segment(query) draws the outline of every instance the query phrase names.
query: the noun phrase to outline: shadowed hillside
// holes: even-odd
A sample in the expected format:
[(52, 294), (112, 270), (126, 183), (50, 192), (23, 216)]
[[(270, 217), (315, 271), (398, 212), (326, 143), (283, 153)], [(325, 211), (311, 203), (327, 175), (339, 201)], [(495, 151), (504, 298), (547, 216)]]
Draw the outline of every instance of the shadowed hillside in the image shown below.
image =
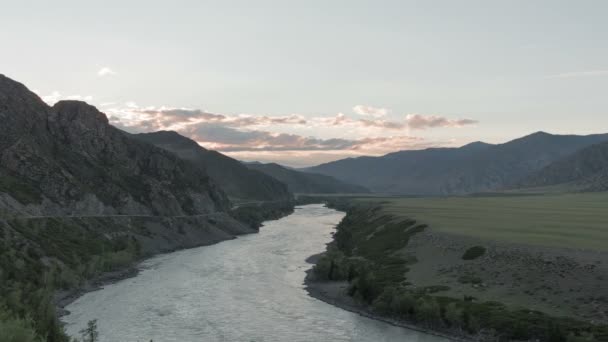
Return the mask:
[(163, 131), (157, 132), (133, 135), (136, 139), (147, 142), (174, 153), (183, 159), (191, 161), (203, 169), (232, 198), (250, 200), (273, 201), (290, 201), (292, 197), (285, 184), (263, 173), (248, 168), (240, 162), (215, 151), (207, 150), (192, 140), (180, 135), (176, 132)]
[(523, 181), (519, 186), (527, 188), (544, 187), (550, 186), (553, 187), (560, 187), (574, 191), (604, 191), (608, 190), (608, 142), (605, 142), (587, 147), (569, 156), (552, 163)]
[(493, 145), (477, 142), (458, 148), (433, 148), (416, 151), (402, 151), (379, 157), (365, 157), (341, 160), (309, 168), (309, 171), (328, 175), (349, 182), (362, 185), (376, 192), (423, 195), (454, 195), (498, 190), (513, 186), (524, 178), (554, 162), (590, 145), (608, 140), (608, 134), (586, 136), (564, 135), (554, 135), (542, 132), (538, 132), (503, 144)]
[(259, 163), (250, 163), (246, 165), (252, 169), (262, 172), (273, 177), (286, 184), (291, 192), (298, 193), (365, 193), (369, 191), (364, 187), (344, 182), (329, 176), (289, 169), (274, 163), (265, 164)]
[[(255, 233), (260, 221), (270, 215), (275, 218), (291, 210), (290, 206), (275, 208), (255, 207), (255, 215), (244, 215), (242, 210), (230, 213), (231, 204), (224, 192), (202, 169), (166, 150), (135, 139), (130, 135), (110, 125), (106, 116), (94, 107), (80, 101), (61, 101), (51, 107), (21, 84), (0, 74), (0, 341), (38, 341), (61, 342), (73, 341), (65, 335), (57, 317), (56, 306), (69, 299), (81, 289), (90, 289), (97, 285), (96, 280), (118, 279), (135, 273), (130, 267), (142, 258), (163, 252), (209, 244), (233, 238), (238, 234)], [(289, 195), (282, 184), (273, 181), (284, 194)], [(246, 218), (245, 224), (232, 217)]]
[(60, 101), (51, 108), (22, 84), (0, 76), (0, 193), (0, 207), (19, 212), (41, 215), (79, 214), (84, 215), (121, 214), (188, 215), (227, 210), (230, 205), (226, 195), (205, 173), (171, 153), (149, 144), (138, 141), (109, 124), (106, 116), (94, 107), (80, 101)]

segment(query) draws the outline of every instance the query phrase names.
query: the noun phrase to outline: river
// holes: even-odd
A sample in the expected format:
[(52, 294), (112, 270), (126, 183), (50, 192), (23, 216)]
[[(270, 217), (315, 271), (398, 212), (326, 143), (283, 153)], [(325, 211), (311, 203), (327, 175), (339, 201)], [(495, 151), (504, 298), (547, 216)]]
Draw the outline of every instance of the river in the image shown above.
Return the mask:
[(319, 341), (400, 341), (441, 342), (445, 339), (394, 326), (346, 311), (310, 297), (304, 288), (305, 271), (312, 266), (304, 261), (310, 256), (323, 251), (343, 213), (316, 204), (296, 208), (295, 213), (279, 220), (267, 222), (258, 233), (213, 245), (157, 256), (142, 263), (139, 275), (104, 287), (99, 290), (85, 294), (67, 307), (71, 314), (63, 317), (69, 335), (76, 337), (89, 320), (97, 319), (101, 342), (153, 341), (157, 342), (270, 341), (308, 342)]

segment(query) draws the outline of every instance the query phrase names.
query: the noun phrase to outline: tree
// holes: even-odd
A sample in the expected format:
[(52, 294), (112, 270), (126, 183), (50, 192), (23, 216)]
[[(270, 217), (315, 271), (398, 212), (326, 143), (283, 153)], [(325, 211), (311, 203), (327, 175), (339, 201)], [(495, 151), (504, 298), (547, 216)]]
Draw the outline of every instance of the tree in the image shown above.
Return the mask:
[(82, 342), (97, 342), (98, 340), (99, 334), (97, 330), (97, 320), (92, 320), (87, 323), (87, 328), (84, 329), (80, 331), (81, 336), (82, 338)]
[(427, 298), (420, 298), (417, 303), (416, 310), (416, 317), (418, 320), (427, 324), (430, 326), (435, 326), (441, 323), (441, 316), (440, 307), (436, 300), (432, 297)]
[(16, 319), (10, 316), (3, 307), (0, 307), (0, 341), (5, 342), (42, 342), (42, 340), (36, 333), (31, 319)]
[(463, 326), (464, 322), (463, 314), (463, 310), (457, 306), (459, 305), (453, 302), (446, 306), (445, 315), (446, 320), (450, 325), (451, 327), (460, 328)]

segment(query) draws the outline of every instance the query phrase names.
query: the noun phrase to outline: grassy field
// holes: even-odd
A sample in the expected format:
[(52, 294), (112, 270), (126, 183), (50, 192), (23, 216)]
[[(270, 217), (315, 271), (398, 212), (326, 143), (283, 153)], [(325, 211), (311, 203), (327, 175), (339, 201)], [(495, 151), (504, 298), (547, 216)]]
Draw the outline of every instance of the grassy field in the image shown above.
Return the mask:
[[(593, 335), (597, 341), (608, 341), (608, 293), (604, 284), (608, 276), (608, 254), (596, 251), (608, 251), (608, 193), (558, 195), (486, 194), (481, 196), (440, 198), (366, 197), (324, 198), (331, 206), (349, 212), (337, 227), (333, 241), (314, 267), (314, 277), (321, 282), (348, 282), (346, 294), (372, 312), (434, 329), (457, 328), (474, 335), (482, 328), (495, 330), (503, 339), (555, 341), (584, 340)], [(494, 244), (486, 241), (507, 241), (517, 244)], [(338, 302), (341, 298), (338, 293), (330, 299)], [(569, 250), (561, 247), (587, 250)]]
[(477, 237), (487, 239), (553, 247), (564, 247), (594, 250), (608, 251), (608, 193), (580, 193), (582, 194), (523, 195), (433, 198), (362, 198), (357, 200), (364, 202), (383, 202), (383, 211), (399, 216), (411, 218), (427, 224), (434, 230)]

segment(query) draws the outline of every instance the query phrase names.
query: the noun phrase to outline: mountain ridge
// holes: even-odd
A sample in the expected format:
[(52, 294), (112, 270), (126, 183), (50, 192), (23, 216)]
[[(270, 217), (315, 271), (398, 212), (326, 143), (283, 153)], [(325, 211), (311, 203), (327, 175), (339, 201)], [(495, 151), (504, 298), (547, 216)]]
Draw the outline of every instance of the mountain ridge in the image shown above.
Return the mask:
[(536, 132), (529, 135), (501, 144), (474, 143), (455, 148), (432, 148), (421, 150), (399, 151), (379, 157), (364, 157), (345, 159), (319, 165), (305, 170), (331, 176), (344, 181), (365, 186), (375, 192), (417, 195), (460, 195), (470, 193), (500, 190), (512, 186), (525, 177), (559, 159), (595, 143), (608, 140), (608, 134), (598, 134), (585, 136), (567, 135), (555, 135), (544, 132)]
[(364, 187), (346, 182), (341, 181), (332, 177), (324, 175), (296, 170), (288, 168), (276, 163), (248, 163), (244, 164), (251, 169), (259, 171), (273, 177), (286, 184), (291, 192), (296, 193), (366, 193), (370, 191)]
[(130, 214), (187, 215), (229, 210), (230, 204), (225, 194), (207, 175), (171, 153), (151, 145), (135, 140), (109, 124), (107, 117), (94, 107), (79, 101), (61, 101), (50, 107), (23, 85), (4, 76), (0, 76), (0, 120), (7, 124), (0, 127), (0, 208), (36, 215), (97, 214)]
[(608, 142), (601, 142), (587, 147), (552, 163), (531, 175), (517, 185), (521, 188), (535, 188), (561, 185), (572, 191), (604, 191), (608, 190)]
[(194, 141), (173, 131), (158, 131), (160, 132), (143, 133), (131, 135), (136, 139), (149, 143), (169, 151), (184, 159), (191, 161), (204, 170), (230, 197), (245, 200), (276, 201), (291, 201), (292, 197), (286, 185), (266, 174), (249, 168), (238, 161), (215, 151), (206, 149)]

